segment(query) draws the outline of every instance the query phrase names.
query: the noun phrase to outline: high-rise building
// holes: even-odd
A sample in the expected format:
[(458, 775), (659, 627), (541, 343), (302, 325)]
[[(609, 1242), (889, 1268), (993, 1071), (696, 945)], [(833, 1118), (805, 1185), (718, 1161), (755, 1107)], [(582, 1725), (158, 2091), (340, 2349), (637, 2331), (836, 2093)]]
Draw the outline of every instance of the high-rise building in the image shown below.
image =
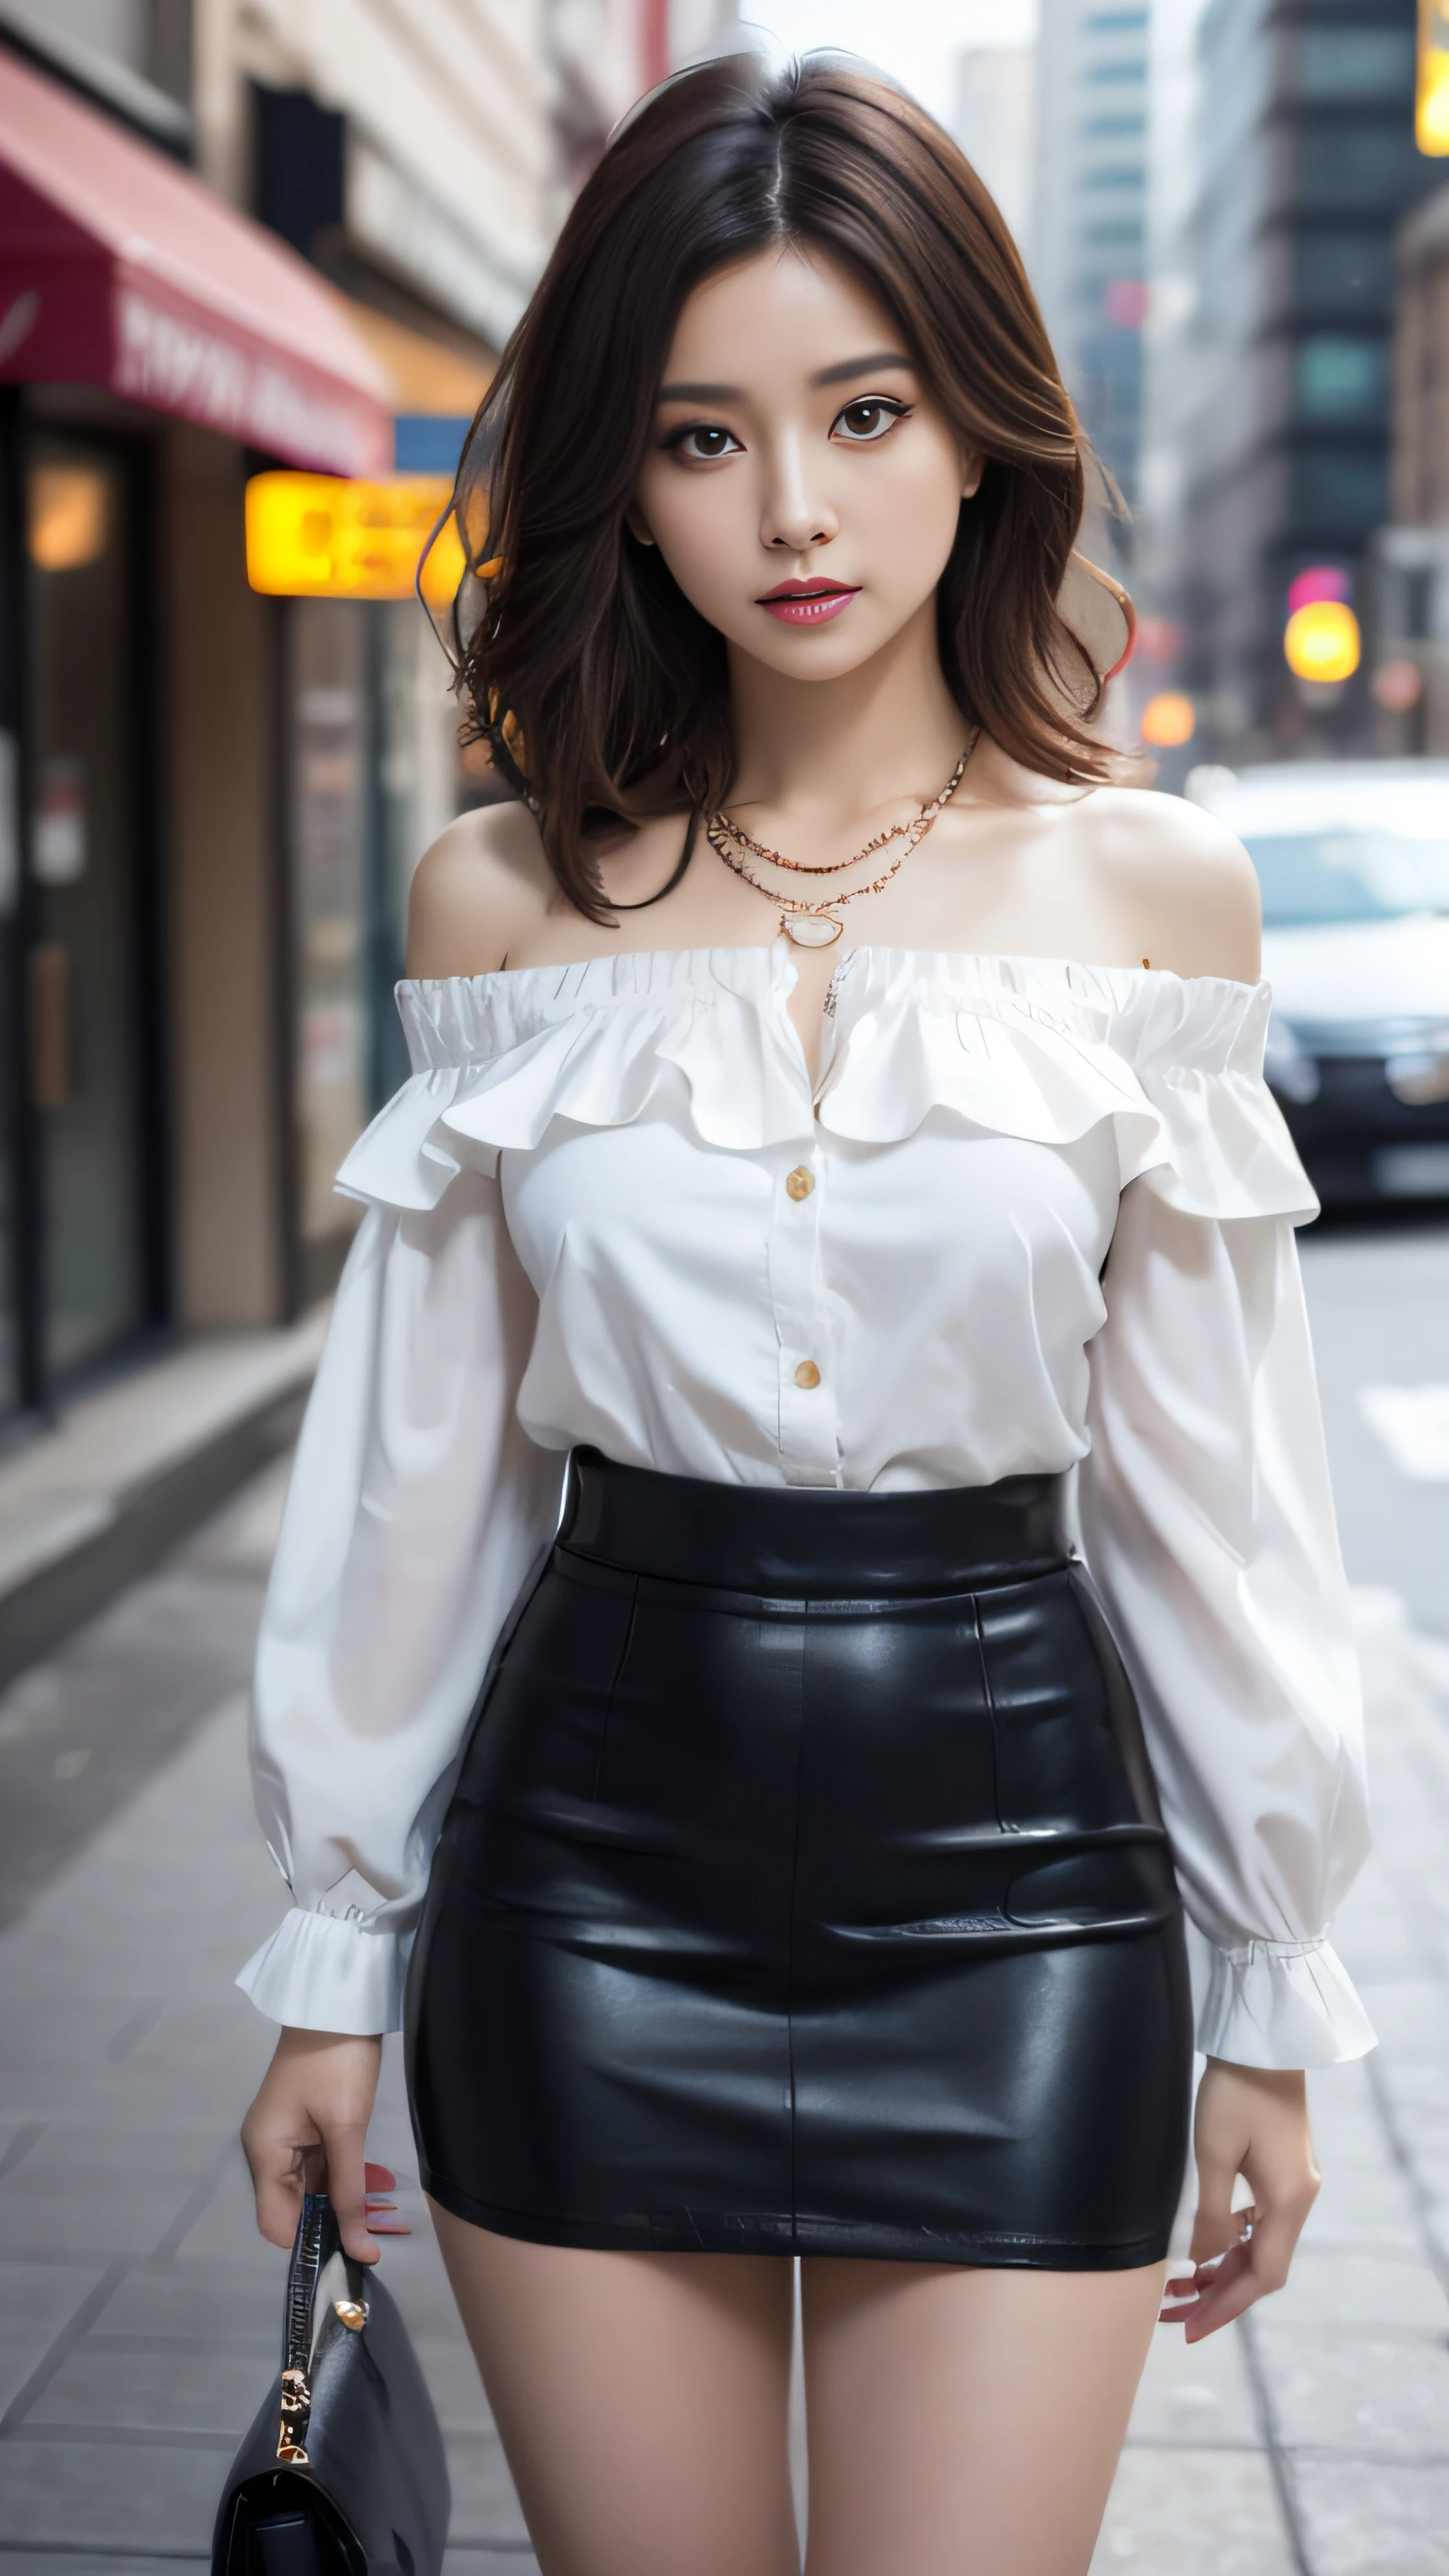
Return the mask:
[[(1031, 230), (1031, 271), (1060, 362), (1089, 439), (1130, 509), (1137, 496), (1142, 438), (1142, 327), (1146, 306), (1145, 284), (1150, 10), (1145, 0), (1042, 0), (1037, 50), (1035, 199)], [(1118, 522), (1120, 551), (1130, 553), (1130, 522)]]
[(1023, 44), (969, 48), (957, 56), (952, 132), (992, 195), (1023, 254), (1029, 260), (1034, 179), (1035, 46)]
[[(1182, 422), (1181, 546), (1174, 612), (1184, 636), (1178, 675), (1199, 704), (1199, 756), (1235, 760), (1322, 746), (1314, 707), (1282, 657), (1290, 583), (1312, 568), (1355, 593), (1371, 536), (1386, 518), (1394, 228), (1438, 174), (1414, 143), (1415, 0), (1209, 0), (1201, 24), (1196, 105), (1197, 177), (1183, 255), (1191, 302), (1182, 330), (1192, 369), (1189, 414)], [(1367, 722), (1359, 681), (1324, 716), (1342, 747), (1355, 746)]]

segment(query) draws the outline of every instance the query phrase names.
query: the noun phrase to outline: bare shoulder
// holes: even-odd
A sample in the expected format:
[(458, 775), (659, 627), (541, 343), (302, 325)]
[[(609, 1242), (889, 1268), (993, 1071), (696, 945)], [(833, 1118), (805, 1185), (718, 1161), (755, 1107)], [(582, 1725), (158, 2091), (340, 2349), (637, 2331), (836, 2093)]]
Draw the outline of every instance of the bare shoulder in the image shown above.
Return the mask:
[(511, 802), (473, 810), (455, 819), (426, 851), (415, 872), (410, 892), (407, 961), (409, 975), (423, 979), (497, 972), (524, 933), (543, 916), (554, 888), (534, 819), (524, 804)]
[(1143, 956), (1183, 976), (1217, 976), (1253, 983), (1260, 975), (1261, 906), (1256, 872), (1244, 847), (1218, 819), (1183, 798), (1150, 790), (1108, 787), (1093, 794), (1082, 816), (1104, 892), (1140, 926)]

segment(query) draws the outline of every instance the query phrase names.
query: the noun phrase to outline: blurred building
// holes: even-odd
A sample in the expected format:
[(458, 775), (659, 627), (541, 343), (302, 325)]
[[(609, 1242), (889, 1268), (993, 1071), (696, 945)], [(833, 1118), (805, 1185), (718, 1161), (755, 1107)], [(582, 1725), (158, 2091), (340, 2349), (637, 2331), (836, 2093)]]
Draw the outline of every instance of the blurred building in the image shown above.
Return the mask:
[(1389, 524), (1380, 531), (1374, 550), (1370, 632), (1372, 679), (1380, 747), (1389, 754), (1449, 753), (1449, 187), (1441, 184), (1403, 224), (1397, 246), (1398, 287), (1393, 370), (1393, 426)]
[(1362, 679), (1325, 686), (1293, 679), (1282, 651), (1290, 588), (1300, 577), (1361, 608), (1367, 550), (1388, 509), (1390, 344), (1396, 227), (1436, 177), (1414, 145), (1415, 0), (1210, 0), (1202, 18), (1197, 66), (1195, 194), (1177, 258), (1179, 343), (1189, 354), (1172, 432), (1183, 463), (1160, 605), (1181, 639), (1176, 673), (1198, 707), (1197, 756), (1229, 761), (1290, 754), (1299, 747), (1371, 748), (1372, 711)]
[(956, 60), (953, 136), (990, 191), (1024, 257), (1029, 260), (1034, 179), (1034, 142), (1036, 50), (1033, 45), (974, 47), (961, 51)]
[(1184, 646), (1180, 618), (1187, 530), (1186, 498), (1197, 363), (1192, 226), (1198, 137), (1197, 33), (1206, 0), (1154, 0), (1149, 36), (1145, 312), (1142, 335), (1142, 440), (1131, 539), (1131, 584), (1139, 615), (1137, 650), (1113, 692), (1120, 740), (1137, 743), (1147, 719), (1160, 786), (1180, 787), (1195, 757), (1195, 713), (1175, 684)]
[[(1137, 497), (1142, 433), (1142, 327), (1146, 306), (1148, 87), (1151, 13), (1147, 4), (1103, 5), (1103, 0), (1042, 0), (1036, 56), (1036, 184), (1031, 226), (1031, 271), (1049, 331), (1087, 434), (1130, 510)], [(1116, 551), (1130, 565), (1130, 522), (1117, 523)]]
[(396, 468), (444, 477), (577, 182), (640, 89), (727, 33), (714, 0), (346, 0), (308, 11), (287, 0), (0, 0), (0, 1259), (0, 1422), (43, 1412), (70, 1383), (176, 1328), (279, 1321), (331, 1283), (347, 1239), (330, 1172), (400, 1068), (389, 986), (399, 967), (407, 882), (422, 846), (482, 786), (462, 766), (443, 653), (412, 600), (260, 595), (248, 585), (243, 503), (250, 478), (275, 468), (388, 479)]

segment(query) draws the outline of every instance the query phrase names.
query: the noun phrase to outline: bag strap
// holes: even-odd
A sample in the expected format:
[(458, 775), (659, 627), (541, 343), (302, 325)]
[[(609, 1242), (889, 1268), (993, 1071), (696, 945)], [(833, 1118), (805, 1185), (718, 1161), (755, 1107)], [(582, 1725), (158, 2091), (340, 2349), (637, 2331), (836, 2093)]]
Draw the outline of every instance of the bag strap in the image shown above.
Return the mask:
[(285, 2303), (278, 2461), (290, 2466), (308, 2466), (306, 2441), (311, 2411), (310, 2366), (314, 2335), (315, 2294), (323, 2264), (339, 2240), (330, 2200), (323, 2191), (305, 2191), (289, 2266)]

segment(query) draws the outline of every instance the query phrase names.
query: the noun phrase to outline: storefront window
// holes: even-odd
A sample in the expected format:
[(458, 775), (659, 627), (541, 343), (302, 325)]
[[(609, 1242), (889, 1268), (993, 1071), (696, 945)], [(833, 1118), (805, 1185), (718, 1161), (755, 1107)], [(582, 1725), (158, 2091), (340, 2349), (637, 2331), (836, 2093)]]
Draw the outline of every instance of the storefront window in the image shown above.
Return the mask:
[(291, 604), (288, 681), (291, 706), (291, 837), (295, 966), (295, 1113), (298, 1158), (297, 1210), (302, 1296), (307, 1300), (330, 1287), (356, 1213), (332, 1190), (336, 1170), (368, 1118), (368, 690), (366, 609), (352, 603), (310, 599)]
[(19, 1133), (22, 1066), (14, 1039), (19, 1020), (18, 999), (20, 871), (17, 744), (13, 730), (0, 730), (0, 1009), (12, 1024), (0, 1039), (0, 1423), (17, 1411), (25, 1397), (21, 1345), (21, 1291), (19, 1271), (20, 1210), (18, 1205)]
[(375, 992), (372, 1103), (379, 1106), (407, 1076), (410, 1065), (392, 988), (405, 969), (408, 903), (412, 877), (423, 849), (453, 817), (458, 804), (457, 708), (449, 693), (444, 656), (415, 603), (382, 604), (375, 612), (378, 778), (374, 951)]
[(34, 938), (29, 952), (30, 1098), (37, 1121), (43, 1241), (43, 1332), (47, 1375), (62, 1380), (146, 1324), (141, 948), (145, 914), (136, 826), (135, 634), (128, 476), (120, 452), (82, 439), (47, 435), (32, 442), (27, 485), (31, 731), (31, 863), (36, 892)]
[(288, 603), (292, 901), (295, 963), (294, 1117), (297, 1140), (298, 1295), (303, 1302), (328, 1292), (359, 1212), (333, 1190), (336, 1170), (372, 1114), (408, 1075), (408, 1057), (392, 988), (405, 969), (408, 897), (420, 853), (460, 810), (462, 781), (457, 744), (458, 713), (443, 652), (417, 603), (298, 600)]

